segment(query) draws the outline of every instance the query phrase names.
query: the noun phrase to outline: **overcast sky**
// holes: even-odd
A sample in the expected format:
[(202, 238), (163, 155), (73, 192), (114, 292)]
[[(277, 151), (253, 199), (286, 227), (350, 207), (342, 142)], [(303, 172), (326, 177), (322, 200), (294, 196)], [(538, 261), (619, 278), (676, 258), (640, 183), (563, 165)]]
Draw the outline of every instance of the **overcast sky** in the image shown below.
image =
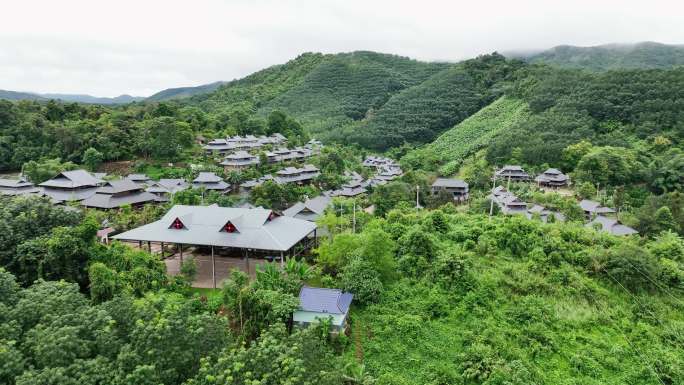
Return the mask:
[(0, 89), (48, 93), (85, 93), (97, 96), (114, 96), (125, 93), (144, 97), (165, 88), (195, 85), (241, 77), (267, 66), (285, 62), (303, 52), (312, 51), (330, 53), (358, 50), (370, 50), (403, 55), (418, 59), (455, 61), (488, 52), (548, 48), (559, 44), (592, 45), (615, 42), (657, 41), (667, 43), (684, 43), (684, 5), (681, 1), (571, 0), (499, 0), (461, 1), (345, 0), (337, 1), (315, 0), (289, 1), (279, 0), (121, 0), (104, 2), (95, 0), (23, 0), (5, 2), (0, 9)]

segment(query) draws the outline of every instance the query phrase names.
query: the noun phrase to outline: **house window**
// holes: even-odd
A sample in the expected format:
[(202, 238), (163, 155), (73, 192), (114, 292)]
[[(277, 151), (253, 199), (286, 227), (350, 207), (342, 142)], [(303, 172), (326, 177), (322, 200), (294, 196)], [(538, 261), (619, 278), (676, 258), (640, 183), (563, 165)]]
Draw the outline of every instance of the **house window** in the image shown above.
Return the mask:
[(179, 218), (176, 218), (173, 222), (171, 226), (171, 228), (179, 230), (185, 228), (184, 224), (181, 222)]
[(229, 222), (224, 226), (224, 230), (229, 233), (233, 233), (237, 231), (237, 228), (230, 222)]

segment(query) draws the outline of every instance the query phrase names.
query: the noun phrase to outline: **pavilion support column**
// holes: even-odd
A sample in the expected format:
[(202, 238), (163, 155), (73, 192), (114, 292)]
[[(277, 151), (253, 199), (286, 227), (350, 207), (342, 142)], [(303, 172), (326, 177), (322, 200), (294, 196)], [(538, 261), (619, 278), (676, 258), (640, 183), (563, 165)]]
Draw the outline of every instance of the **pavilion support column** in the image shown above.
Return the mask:
[(180, 260), (181, 265), (183, 262), (183, 246), (182, 244), (178, 244)]
[(161, 259), (165, 258), (164, 257), (164, 242), (161, 242)]
[(280, 261), (281, 269), (284, 269), (284, 253), (282, 250), (280, 253)]
[(211, 252), (212, 272), (212, 278), (213, 288), (216, 289), (216, 283), (215, 264), (214, 247), (212, 244), (211, 248)]
[(143, 242), (140, 240), (139, 242), (138, 240), (139, 248), (141, 251), (143, 247)]
[(147, 243), (148, 247), (148, 251), (150, 254), (152, 250), (151, 249), (151, 242), (149, 241)]
[(250, 275), (250, 269), (249, 260), (248, 249), (244, 249), (244, 258), (246, 271), (248, 276)]
[(317, 249), (318, 245), (317, 230), (318, 229), (314, 229), (314, 247), (316, 247)]

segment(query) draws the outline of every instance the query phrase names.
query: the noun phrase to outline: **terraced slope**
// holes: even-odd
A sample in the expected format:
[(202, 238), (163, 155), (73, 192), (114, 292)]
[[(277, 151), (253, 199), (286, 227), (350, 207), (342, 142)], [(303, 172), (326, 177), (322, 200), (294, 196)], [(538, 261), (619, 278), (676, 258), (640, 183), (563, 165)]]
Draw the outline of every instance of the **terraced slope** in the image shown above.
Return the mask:
[(468, 156), (485, 147), (495, 136), (525, 120), (530, 114), (527, 103), (521, 100), (504, 96), (474, 114), (441, 135), (433, 142), (409, 153), (402, 159), (403, 163), (426, 169), (438, 170), (441, 175), (450, 175), (456, 172), (462, 161)]

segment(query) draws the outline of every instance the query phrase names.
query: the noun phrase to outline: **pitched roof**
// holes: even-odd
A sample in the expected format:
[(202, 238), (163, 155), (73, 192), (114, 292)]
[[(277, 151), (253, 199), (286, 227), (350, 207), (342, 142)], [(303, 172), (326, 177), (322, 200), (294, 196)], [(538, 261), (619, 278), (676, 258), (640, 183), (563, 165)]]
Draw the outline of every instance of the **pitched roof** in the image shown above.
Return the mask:
[(332, 200), (330, 197), (321, 195), (312, 199), (308, 199), (304, 202), (298, 202), (289, 208), (283, 211), (283, 215), (306, 220), (314, 220), (323, 213), (330, 204)]
[(301, 310), (314, 312), (336, 314), (346, 314), (348, 311), (353, 298), (353, 294), (343, 292), (338, 289), (319, 288), (304, 286), (300, 291), (299, 297)]
[(159, 181), (151, 183), (149, 187), (145, 190), (152, 193), (164, 194), (167, 193), (173, 193), (187, 189), (189, 186), (185, 180), (186, 179), (160, 179)]
[(0, 187), (11, 188), (15, 188), (28, 187), (33, 186), (33, 184), (23, 179), (0, 179)]
[(599, 224), (602, 231), (608, 232), (614, 235), (620, 235), (618, 236), (627, 235), (638, 234), (638, 231), (628, 226), (621, 224), (615, 219), (604, 217), (606, 216), (598, 215), (589, 223), (585, 225), (588, 227), (592, 227), (596, 224)]
[(33, 184), (27, 181), (23, 179), (0, 179), (0, 195), (10, 195), (14, 196), (27, 194), (40, 193), (42, 189), (33, 185)]
[(242, 150), (233, 153), (225, 156), (225, 159), (227, 160), (248, 159), (258, 158), (256, 156), (251, 154), (246, 151)]
[(439, 178), (435, 180), (435, 182), (431, 185), (434, 187), (447, 187), (464, 188), (468, 188), (468, 184), (462, 180), (457, 179), (445, 178)]
[(582, 210), (586, 211), (590, 213), (613, 213), (616, 211), (613, 209), (608, 207), (604, 207), (599, 204), (601, 203), (594, 201), (584, 199), (580, 201), (579, 205), (582, 209)]
[(53, 178), (38, 185), (44, 187), (67, 188), (94, 187), (99, 185), (102, 181), (94, 176), (90, 173), (84, 170), (74, 170), (70, 171), (63, 171)]
[(99, 187), (88, 187), (86, 188), (70, 189), (50, 188), (46, 188), (42, 189), (42, 195), (46, 196), (53, 200), (54, 203), (58, 203), (66, 201), (79, 201), (90, 197), (95, 194)]
[(88, 207), (91, 207), (105, 209), (118, 208), (127, 205), (132, 205), (157, 201), (157, 198), (154, 194), (144, 191), (139, 190), (133, 193), (122, 195), (116, 195), (99, 191), (88, 198), (81, 201), (81, 205)]
[(108, 181), (101, 187), (97, 191), (98, 194), (116, 194), (124, 192), (134, 191), (141, 190), (141, 187), (130, 179), (123, 179), (119, 180), (112, 180)]
[(214, 173), (212, 172), (200, 172), (198, 176), (193, 180), (193, 183), (216, 183), (222, 181), (222, 179)]
[(137, 182), (142, 182), (150, 180), (150, 178), (145, 174), (129, 174), (126, 178), (126, 179)]
[[(118, 239), (177, 243), (182, 244), (245, 248), (276, 251), (286, 251), (316, 229), (316, 224), (303, 220), (282, 216), (268, 220), (272, 210), (260, 208), (253, 209), (220, 207), (216, 205), (206, 206), (197, 206), (175, 205), (159, 220), (114, 236)], [(180, 230), (169, 228), (176, 218), (180, 219), (185, 228)], [(229, 221), (238, 229), (233, 234), (223, 231), (224, 227)]]

